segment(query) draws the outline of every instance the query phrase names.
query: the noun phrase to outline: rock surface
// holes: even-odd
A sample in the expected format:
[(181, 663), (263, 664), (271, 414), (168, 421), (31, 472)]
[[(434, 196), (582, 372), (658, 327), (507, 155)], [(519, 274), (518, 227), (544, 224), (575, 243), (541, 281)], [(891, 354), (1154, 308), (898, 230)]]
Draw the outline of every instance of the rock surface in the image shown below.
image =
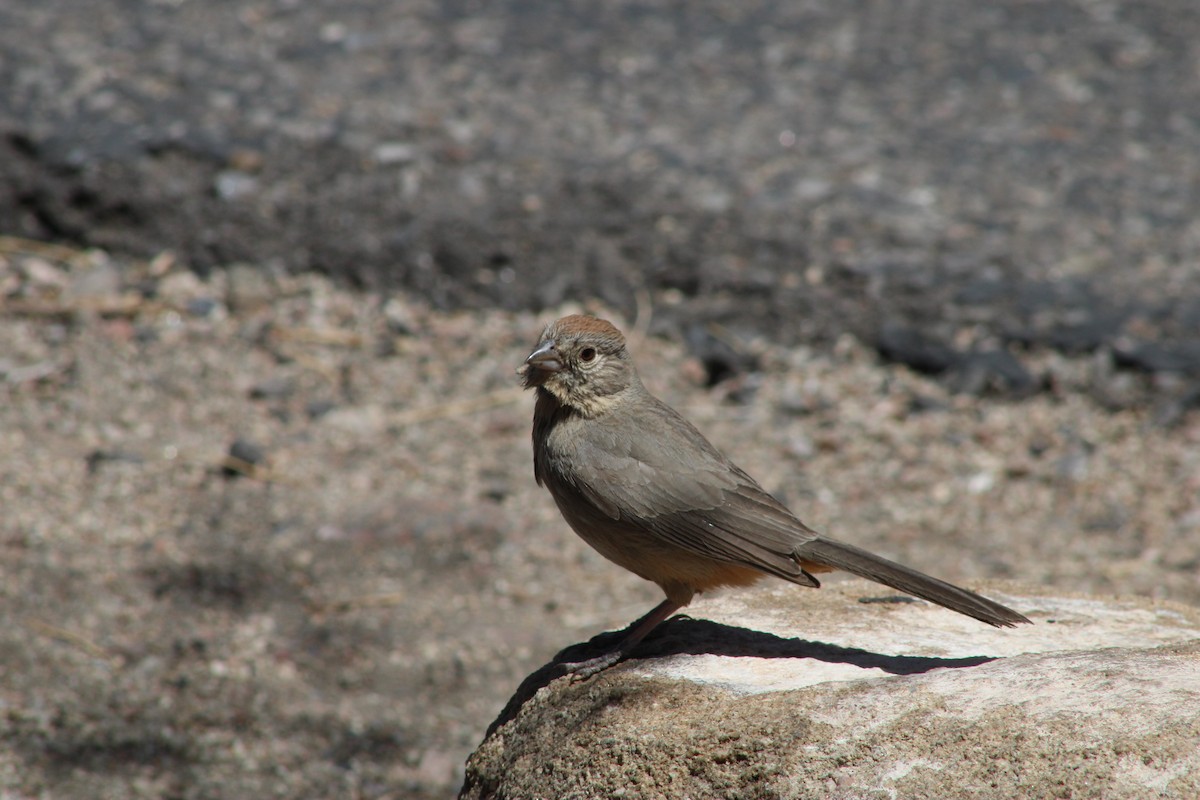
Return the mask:
[[(628, 661), (585, 683), (551, 679), (561, 671), (554, 663), (532, 676), (469, 762), (462, 798), (671, 797), (977, 798), (1060, 797), (1200, 797), (1200, 610), (1146, 601), (989, 590), (988, 594), (1029, 614), (1035, 626), (995, 631), (928, 604), (882, 595), (878, 586), (847, 580), (817, 593), (776, 586), (704, 601), (694, 609), (710, 621), (676, 618), (646, 644), (645, 653), (659, 656)], [(573, 660), (602, 641), (565, 650), (556, 660)]]

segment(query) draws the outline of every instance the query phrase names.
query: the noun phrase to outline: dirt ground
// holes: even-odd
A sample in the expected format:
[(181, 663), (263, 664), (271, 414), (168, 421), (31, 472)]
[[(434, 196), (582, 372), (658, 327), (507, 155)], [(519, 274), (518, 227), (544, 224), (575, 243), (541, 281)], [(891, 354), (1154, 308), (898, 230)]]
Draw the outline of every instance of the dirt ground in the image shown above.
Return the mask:
[[(628, 621), (657, 601), (656, 589), (608, 564), (572, 535), (532, 476), (528, 429), (532, 399), (517, 388), (514, 372), (548, 318), (580, 307), (565, 305), (548, 314), (434, 311), (415, 296), (354, 293), (313, 275), (273, 276), (265, 269), (216, 270), (204, 280), (164, 259), (116, 266), (105, 256), (9, 241), (0, 256), (0, 593), (0, 794), (12, 798), (447, 797), (455, 794), (465, 758), (521, 679), (567, 645)], [(783, 349), (764, 340), (730, 340), (731, 346), (757, 356), (760, 369), (711, 388), (680, 342), (645, 337), (647, 317), (622, 320), (646, 382), (814, 526), (952, 580), (1003, 578), (1073, 591), (1140, 594), (1200, 605), (1200, 411), (1161, 421), (1148, 408), (1106, 412), (1087, 397), (1092, 382), (1115, 379), (1108, 357), (1030, 353), (1028, 362), (1053, 389), (1019, 402), (951, 395), (936, 382), (890, 365), (849, 335), (826, 349)]]

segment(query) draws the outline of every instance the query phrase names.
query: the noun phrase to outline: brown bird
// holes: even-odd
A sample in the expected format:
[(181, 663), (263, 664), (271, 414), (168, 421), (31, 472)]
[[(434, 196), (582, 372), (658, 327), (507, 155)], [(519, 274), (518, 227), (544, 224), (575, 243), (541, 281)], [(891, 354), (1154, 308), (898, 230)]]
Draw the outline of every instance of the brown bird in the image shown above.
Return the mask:
[(638, 622), (612, 652), (568, 667), (583, 678), (596, 673), (624, 658), (653, 628), (691, 601), (695, 594), (720, 587), (749, 585), (769, 574), (806, 587), (821, 586), (814, 573), (843, 570), (916, 596), (997, 627), (1030, 622), (1025, 616), (987, 598), (813, 531), (717, 449), (689, 421), (644, 389), (621, 334), (609, 321), (573, 314), (548, 325), (520, 371), (526, 388), (537, 388), (532, 437), (536, 480), (549, 490), (564, 518), (577, 534), (609, 560), (660, 586), (667, 598)]

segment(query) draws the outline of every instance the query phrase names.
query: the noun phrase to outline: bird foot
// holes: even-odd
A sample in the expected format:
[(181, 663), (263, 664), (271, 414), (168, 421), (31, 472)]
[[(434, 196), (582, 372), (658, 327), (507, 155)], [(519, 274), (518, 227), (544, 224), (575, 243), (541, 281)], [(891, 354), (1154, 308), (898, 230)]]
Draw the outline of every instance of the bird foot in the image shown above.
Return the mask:
[(626, 654), (621, 650), (615, 650), (584, 661), (563, 663), (565, 674), (571, 675), (573, 681), (580, 681), (585, 680), (605, 670), (619, 662)]

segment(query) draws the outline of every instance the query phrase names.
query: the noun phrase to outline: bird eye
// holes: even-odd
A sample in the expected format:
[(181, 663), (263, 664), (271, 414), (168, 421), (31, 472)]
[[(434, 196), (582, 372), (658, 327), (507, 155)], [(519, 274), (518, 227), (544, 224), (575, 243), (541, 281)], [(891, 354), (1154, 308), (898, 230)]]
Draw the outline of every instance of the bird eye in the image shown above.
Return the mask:
[(587, 347), (580, 351), (579, 356), (580, 360), (584, 362), (592, 362), (596, 357), (597, 353), (595, 349), (590, 347)]

